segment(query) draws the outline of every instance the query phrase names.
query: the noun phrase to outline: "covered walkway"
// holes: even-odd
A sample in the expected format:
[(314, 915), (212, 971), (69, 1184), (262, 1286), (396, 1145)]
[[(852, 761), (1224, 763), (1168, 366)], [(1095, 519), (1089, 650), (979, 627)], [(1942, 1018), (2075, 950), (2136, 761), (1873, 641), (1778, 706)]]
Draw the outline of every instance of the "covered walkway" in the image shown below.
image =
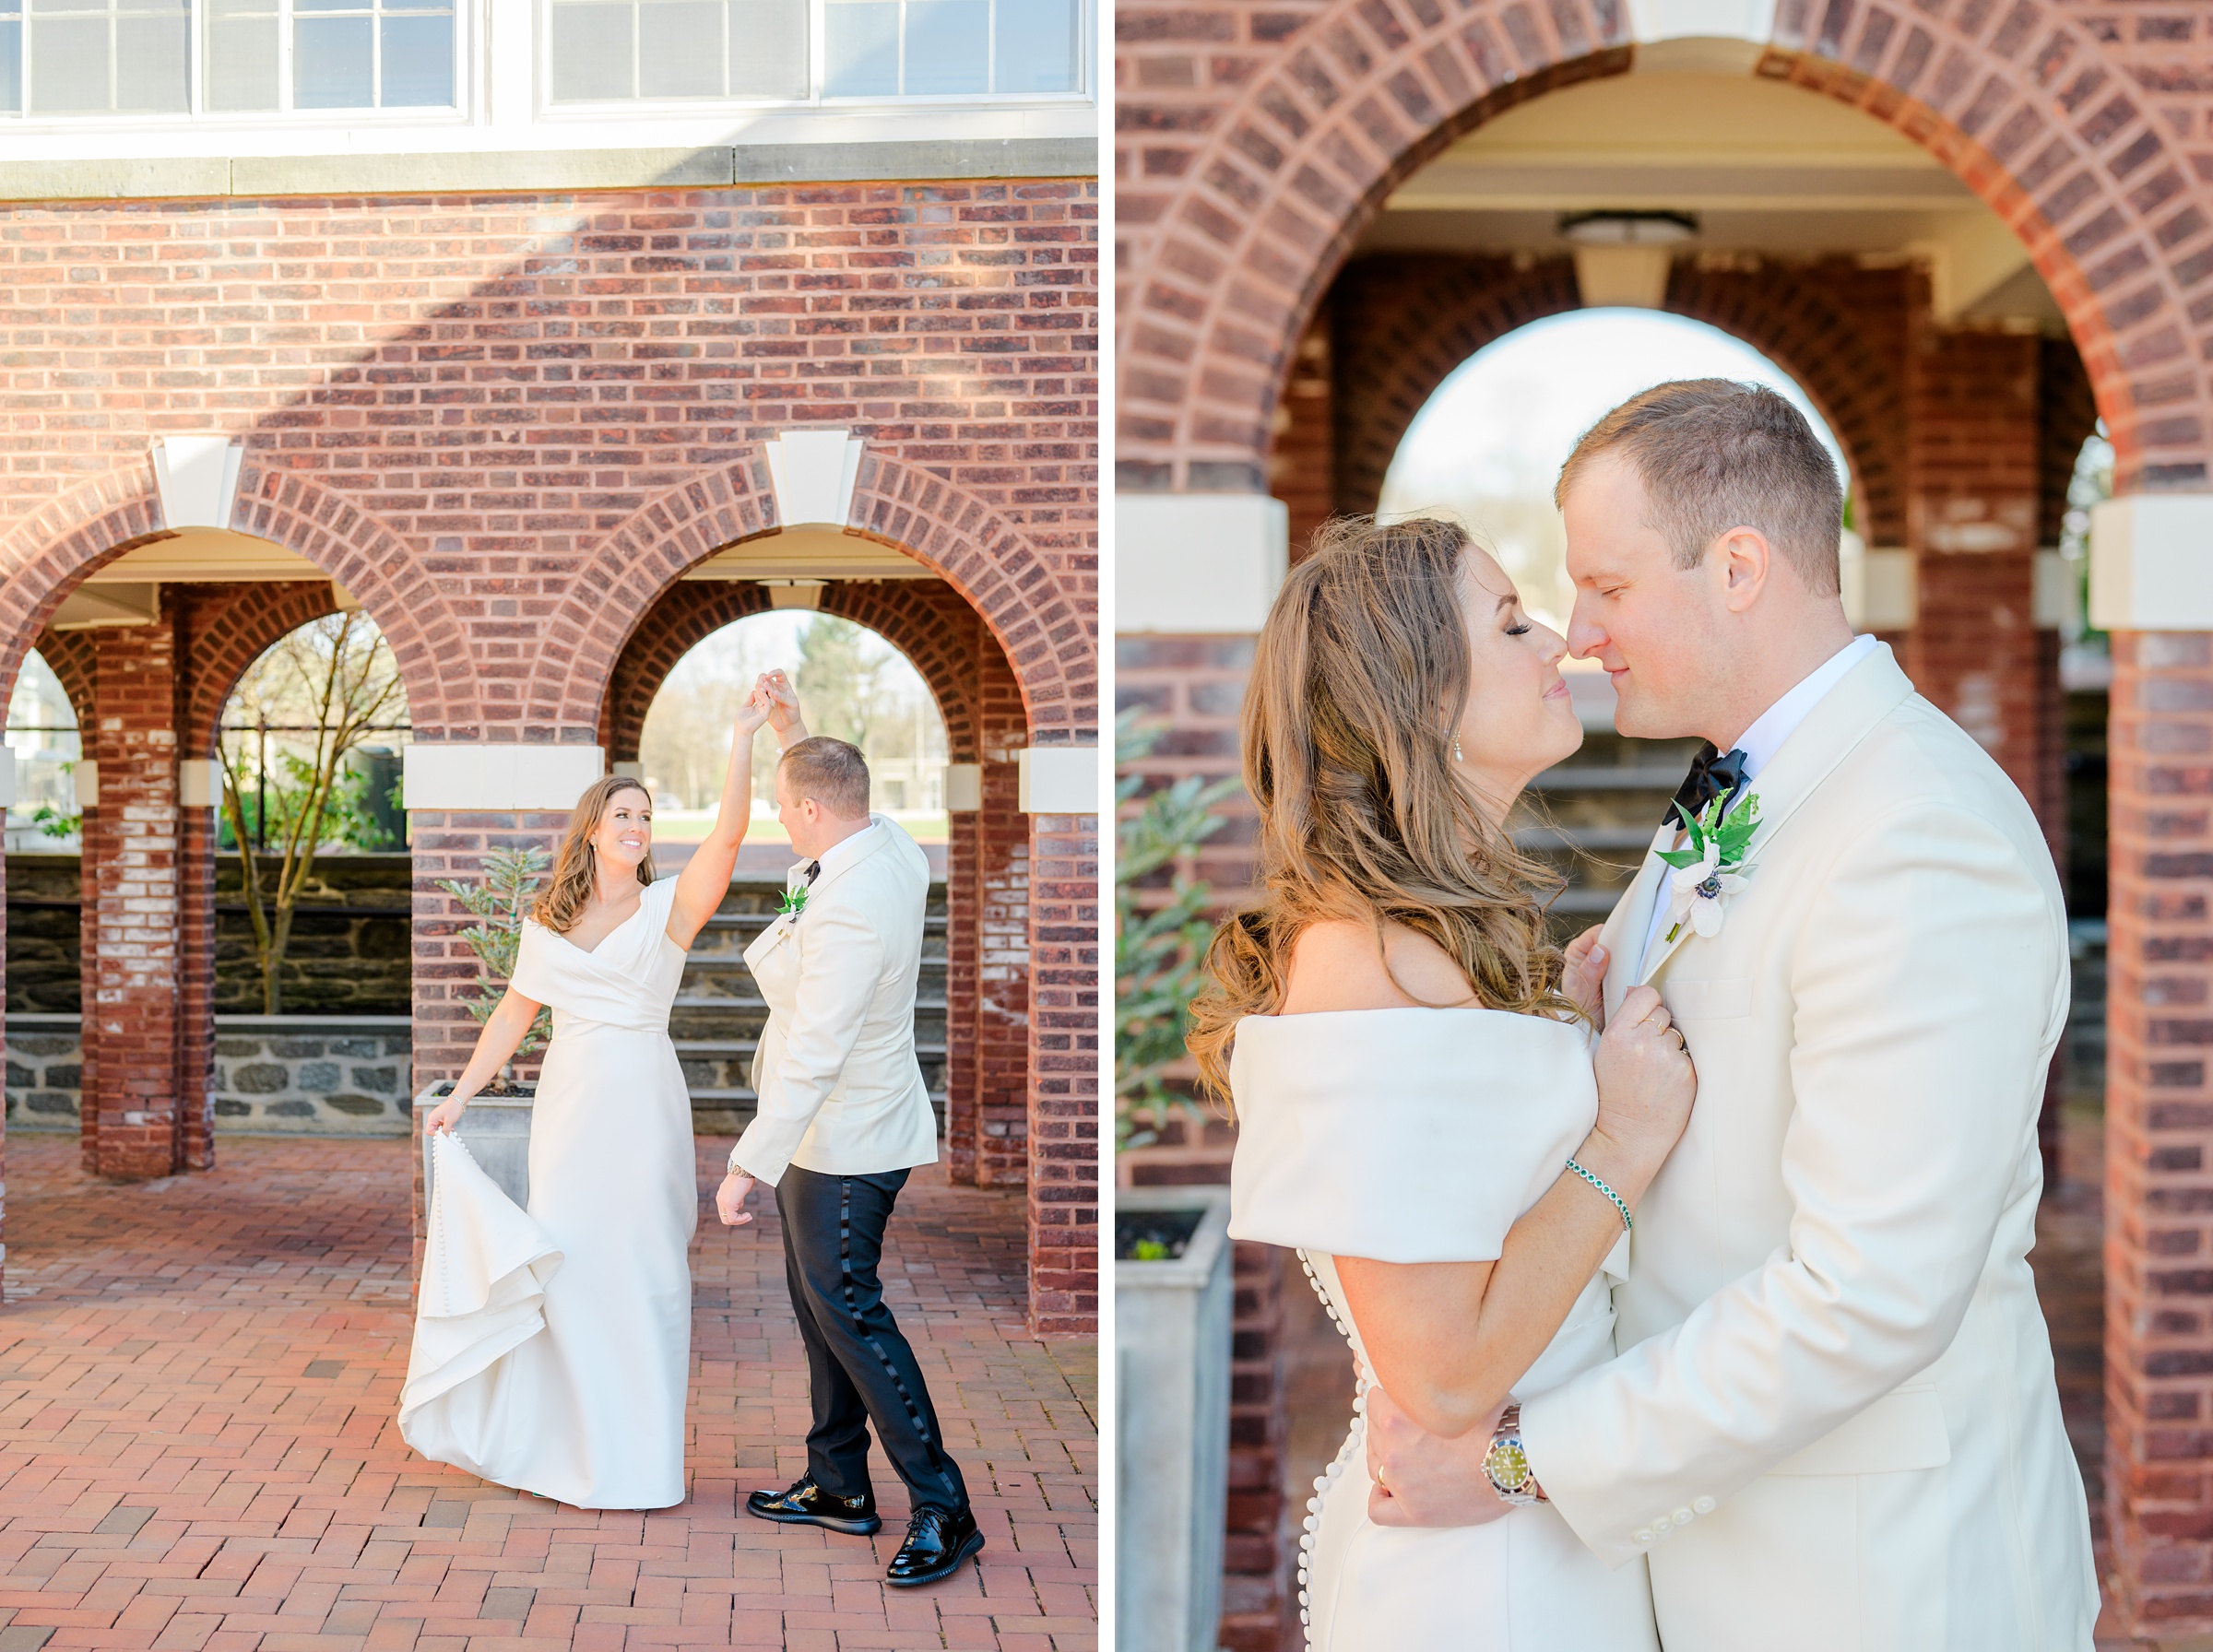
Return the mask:
[[(871, 1542), (766, 1525), (740, 1513), (744, 1493), (799, 1472), (807, 1418), (805, 1363), (785, 1294), (776, 1216), (731, 1233), (707, 1216), (694, 1246), (694, 1356), (687, 1504), (655, 1514), (591, 1514), (487, 1485), (408, 1453), (393, 1422), (409, 1344), (408, 1142), (228, 1139), (217, 1170), (130, 1185), (85, 1176), (75, 1139), (9, 1142), (6, 1308), (0, 1315), (0, 1652), (52, 1647), (498, 1652), (660, 1646), (1071, 1648), (1095, 1645), (1095, 1350), (1091, 1340), (1037, 1341), (1025, 1332), (1024, 1194), (949, 1186), (940, 1166), (911, 1183), (885, 1260), (886, 1292), (917, 1346), (989, 1542), (980, 1566), (942, 1586), (903, 1595), (879, 1584), (904, 1527), (905, 1492), (878, 1458), (887, 1529)], [(700, 1141), (703, 1205), (728, 1143)]]

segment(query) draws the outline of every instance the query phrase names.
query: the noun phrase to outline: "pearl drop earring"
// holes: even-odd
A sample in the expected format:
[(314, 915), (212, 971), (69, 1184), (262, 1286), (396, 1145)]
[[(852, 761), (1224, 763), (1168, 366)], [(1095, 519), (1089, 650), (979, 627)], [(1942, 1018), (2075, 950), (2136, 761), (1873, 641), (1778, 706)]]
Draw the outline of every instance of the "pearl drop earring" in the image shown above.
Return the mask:
[(1456, 732), (1453, 746), (1453, 758), (1456, 762), (1464, 762), (1464, 758), (1462, 749), (1460, 738)]

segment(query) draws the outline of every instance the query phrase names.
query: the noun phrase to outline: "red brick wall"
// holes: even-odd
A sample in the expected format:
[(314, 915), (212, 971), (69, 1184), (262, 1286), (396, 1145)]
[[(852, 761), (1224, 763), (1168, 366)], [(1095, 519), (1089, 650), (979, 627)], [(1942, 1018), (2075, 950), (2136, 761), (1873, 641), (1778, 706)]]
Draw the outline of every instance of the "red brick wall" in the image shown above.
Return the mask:
[[(1096, 184), (1038, 180), (526, 195), (39, 204), (14, 207), (0, 231), (0, 383), (12, 410), (0, 457), (0, 684), (75, 581), (101, 560), (163, 530), (147, 442), (160, 432), (229, 430), (246, 449), (233, 525), (303, 555), (355, 595), (394, 643), (418, 740), (598, 740), (617, 658), (645, 613), (685, 567), (729, 542), (777, 526), (762, 443), (783, 428), (846, 426), (868, 442), (849, 525), (915, 555), (945, 579), (1004, 654), (1023, 740), (1082, 744), (1096, 738)], [(476, 970), (436, 877), (467, 874), (486, 843), (546, 837), (553, 820), (424, 815), (418, 821), (418, 1082), (457, 1070), (475, 1029), (447, 993)]]

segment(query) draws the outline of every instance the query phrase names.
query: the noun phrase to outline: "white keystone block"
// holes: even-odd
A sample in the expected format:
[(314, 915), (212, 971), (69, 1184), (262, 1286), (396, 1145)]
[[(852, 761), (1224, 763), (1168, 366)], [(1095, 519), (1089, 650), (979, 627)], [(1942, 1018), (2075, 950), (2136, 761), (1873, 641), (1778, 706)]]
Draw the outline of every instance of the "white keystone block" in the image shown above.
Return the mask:
[(949, 812), (966, 812), (979, 810), (982, 806), (982, 765), (978, 763), (952, 763), (945, 767), (943, 786), (945, 805)]
[(1772, 37), (1775, 0), (1630, 0), (1629, 11), (1634, 38), (1641, 43), (1681, 39), (1706, 40), (1734, 40), (1763, 45)]
[(1116, 628), (1122, 633), (1250, 634), (1258, 633), (1288, 568), (1288, 515), (1283, 502), (1258, 494), (1122, 494), (1116, 495), (1117, 599)]
[(165, 525), (172, 529), (194, 526), (229, 529), (243, 459), (243, 449), (229, 435), (172, 435), (155, 439), (153, 454)]
[(13, 751), (4, 747), (0, 747), (0, 808), (11, 807), (18, 801), (17, 784), (17, 761)]
[(1024, 814), (1097, 814), (1099, 808), (1098, 747), (1028, 748), (1018, 752), (1018, 809)]
[(187, 808), (218, 807), (221, 801), (222, 786), (220, 765), (215, 759), (187, 759), (179, 761), (178, 799), (180, 807)]
[(2101, 502), (2091, 511), (2090, 621), (2098, 630), (2213, 631), (2213, 493), (2136, 494)]
[(410, 810), (515, 812), (573, 809), (584, 790), (607, 773), (604, 749), (597, 745), (526, 746), (514, 744), (425, 742), (408, 745), (403, 757), (403, 807)]
[(816, 525), (846, 525), (865, 442), (843, 430), (784, 432), (764, 444), (781, 526)]

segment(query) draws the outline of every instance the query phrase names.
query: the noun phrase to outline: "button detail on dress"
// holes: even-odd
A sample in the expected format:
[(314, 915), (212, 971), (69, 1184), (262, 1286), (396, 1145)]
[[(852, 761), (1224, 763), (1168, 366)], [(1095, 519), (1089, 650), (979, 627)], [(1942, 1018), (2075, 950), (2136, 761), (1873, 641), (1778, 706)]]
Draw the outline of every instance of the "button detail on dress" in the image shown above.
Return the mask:
[(1717, 1505), (1715, 1499), (1710, 1496), (1700, 1496), (1693, 1501), (1691, 1505), (1695, 1513), (1701, 1515), (1711, 1514)]
[(1633, 1535), (1636, 1541), (1648, 1544), (1653, 1540), (1653, 1531), (1649, 1528), (1636, 1529)]
[(1691, 1507), (1685, 1506), (1675, 1510), (1673, 1516), (1673, 1523), (1676, 1526), (1686, 1526), (1691, 1522), (1694, 1516)]

